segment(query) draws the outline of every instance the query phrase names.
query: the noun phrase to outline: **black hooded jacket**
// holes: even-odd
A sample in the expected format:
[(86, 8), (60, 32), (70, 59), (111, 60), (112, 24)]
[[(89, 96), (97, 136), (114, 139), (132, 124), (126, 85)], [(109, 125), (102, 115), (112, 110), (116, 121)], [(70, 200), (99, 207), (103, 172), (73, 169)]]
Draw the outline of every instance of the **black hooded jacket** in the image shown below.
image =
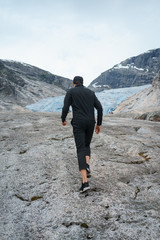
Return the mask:
[(73, 119), (74, 121), (87, 120), (91, 121), (95, 120), (94, 108), (98, 109), (97, 110), (97, 124), (99, 127), (102, 123), (102, 106), (98, 99), (97, 98), (94, 92), (89, 89), (85, 87), (81, 84), (75, 84), (77, 85), (73, 88), (69, 89), (67, 93), (66, 94), (64, 101), (64, 105), (62, 111), (62, 117), (61, 115), (62, 122), (64, 122), (68, 113), (70, 105), (71, 107), (72, 105), (73, 115)]

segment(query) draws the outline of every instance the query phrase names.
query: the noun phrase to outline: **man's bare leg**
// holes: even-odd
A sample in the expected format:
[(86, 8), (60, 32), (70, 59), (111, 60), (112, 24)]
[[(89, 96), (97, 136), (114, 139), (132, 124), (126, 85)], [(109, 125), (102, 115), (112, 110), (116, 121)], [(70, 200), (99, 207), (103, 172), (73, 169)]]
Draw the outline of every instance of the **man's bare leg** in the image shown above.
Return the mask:
[(90, 178), (91, 176), (91, 174), (89, 164), (90, 160), (90, 156), (86, 156), (86, 160), (87, 166), (88, 164), (86, 171), (87, 169), (87, 177)]
[(86, 162), (89, 166), (90, 157), (91, 156), (86, 156)]
[(83, 183), (87, 182), (87, 173), (86, 169), (82, 169), (80, 172), (81, 174)]
[[(81, 173), (83, 183), (87, 182), (87, 173), (86, 169), (83, 169), (80, 171)], [(86, 162), (89, 166), (90, 157), (91, 156), (86, 156)]]

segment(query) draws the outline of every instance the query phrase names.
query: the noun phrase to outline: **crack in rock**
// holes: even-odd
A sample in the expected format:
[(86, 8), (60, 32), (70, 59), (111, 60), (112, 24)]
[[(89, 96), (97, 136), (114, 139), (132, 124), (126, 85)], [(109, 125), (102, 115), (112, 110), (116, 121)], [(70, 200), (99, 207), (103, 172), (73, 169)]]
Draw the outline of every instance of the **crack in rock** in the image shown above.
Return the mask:
[(136, 160), (138, 161), (131, 161), (131, 164), (143, 164), (144, 162), (144, 160), (139, 160), (141, 161)]
[(63, 138), (62, 139), (63, 142), (65, 139), (73, 138), (73, 135), (69, 136), (67, 136)]
[(2, 136), (1, 140), (0, 141), (4, 141), (8, 138), (10, 137), (7, 136)]
[(26, 201), (29, 202), (29, 200), (22, 197), (22, 196), (15, 194), (16, 197), (22, 201)]
[(20, 151), (19, 154), (23, 154), (27, 152), (27, 149)]
[(134, 128), (136, 132), (142, 127), (134, 127)]
[(43, 198), (43, 196), (33, 196), (31, 199), (31, 201), (35, 201), (39, 199)]
[(87, 224), (83, 222), (84, 223), (78, 222), (72, 222), (68, 223), (63, 223), (61, 224), (68, 228), (69, 227), (73, 225), (78, 225), (82, 227), (83, 228), (84, 228), (88, 229), (89, 225), (88, 227), (88, 224)]
[(140, 156), (144, 158), (146, 160), (144, 161), (149, 161), (151, 158), (147, 155), (144, 154), (148, 152), (140, 152), (139, 155)]
[(49, 140), (57, 141), (61, 141), (61, 139), (57, 138), (50, 138)]
[(144, 160), (139, 160), (141, 161), (136, 160), (138, 161), (125, 162), (121, 161), (108, 160), (106, 161), (112, 162), (126, 164), (140, 164), (144, 163)]
[(105, 214), (107, 215), (103, 218), (107, 221), (111, 218), (113, 217), (108, 213), (109, 214)]
[(140, 191), (139, 187), (136, 187), (135, 193), (134, 200), (136, 199), (138, 194)]
[(31, 200), (23, 198), (23, 197), (17, 194), (15, 194), (16, 197), (22, 201), (25, 201), (30, 202), (38, 200), (38, 199), (42, 199), (44, 197), (42, 196), (35, 196), (31, 197)]
[(67, 136), (63, 138), (56, 138), (54, 137), (49, 139), (49, 140), (58, 141), (64, 141), (66, 139), (73, 138), (73, 135), (69, 136)]

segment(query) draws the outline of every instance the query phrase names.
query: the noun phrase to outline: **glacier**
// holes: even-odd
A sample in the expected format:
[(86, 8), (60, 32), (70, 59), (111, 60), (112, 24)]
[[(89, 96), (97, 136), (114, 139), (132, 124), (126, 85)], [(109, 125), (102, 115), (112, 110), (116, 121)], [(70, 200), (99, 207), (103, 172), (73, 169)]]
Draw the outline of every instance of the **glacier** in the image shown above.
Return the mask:
[[(146, 88), (150, 87), (152, 85), (142, 85), (144, 86), (131, 87), (125, 88), (121, 88), (115, 89), (105, 90), (101, 92), (97, 92), (96, 95), (100, 102), (101, 102), (103, 109), (103, 113), (106, 114), (111, 113), (117, 106), (118, 105), (129, 97), (141, 91)], [(37, 112), (61, 112), (62, 110), (64, 98), (64, 95), (60, 96), (47, 98), (45, 99), (43, 99), (33, 104), (29, 105), (26, 106), (26, 108), (32, 111)]]

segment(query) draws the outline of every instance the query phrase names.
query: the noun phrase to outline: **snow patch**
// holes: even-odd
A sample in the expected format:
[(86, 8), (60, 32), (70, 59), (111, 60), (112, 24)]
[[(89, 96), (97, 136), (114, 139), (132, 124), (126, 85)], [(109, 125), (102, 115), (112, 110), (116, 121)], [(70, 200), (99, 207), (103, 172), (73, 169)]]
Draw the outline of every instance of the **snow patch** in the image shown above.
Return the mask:
[(100, 85), (97, 85), (97, 82), (93, 84), (92, 83), (92, 87), (96, 88)]
[(145, 71), (145, 69), (136, 67), (134, 64), (134, 63), (129, 64), (125, 65), (122, 65), (121, 63), (116, 65), (112, 68), (115, 69), (127, 69), (132, 68), (133, 70), (133, 68), (140, 71)]
[(124, 68), (125, 69), (129, 69), (129, 64), (126, 66), (125, 66), (121, 64), (118, 64), (113, 67), (115, 69), (119, 69)]
[(99, 83), (95, 83), (91, 85), (93, 86), (91, 87), (98, 88), (104, 88), (102, 87), (107, 88), (111, 88), (107, 85), (96, 85)]
[(144, 69), (142, 68), (137, 68), (135, 65), (134, 68), (140, 71), (144, 71)]

